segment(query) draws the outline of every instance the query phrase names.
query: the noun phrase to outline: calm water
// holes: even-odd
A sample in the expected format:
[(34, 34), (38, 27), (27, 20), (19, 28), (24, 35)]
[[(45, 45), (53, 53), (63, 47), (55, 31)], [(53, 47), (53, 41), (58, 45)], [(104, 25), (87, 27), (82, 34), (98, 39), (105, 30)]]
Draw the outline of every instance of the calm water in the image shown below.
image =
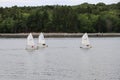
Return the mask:
[[(0, 38), (0, 80), (120, 80), (120, 37), (115, 37), (113, 38), (90, 38), (91, 43), (93, 47), (94, 48), (88, 49), (80, 49), (80, 42), (81, 38), (46, 38), (46, 41), (48, 45), (48, 48), (32, 51), (26, 51), (25, 49), (26, 43), (26, 39), (24, 38)], [(37, 42), (37, 39), (34, 40)]]

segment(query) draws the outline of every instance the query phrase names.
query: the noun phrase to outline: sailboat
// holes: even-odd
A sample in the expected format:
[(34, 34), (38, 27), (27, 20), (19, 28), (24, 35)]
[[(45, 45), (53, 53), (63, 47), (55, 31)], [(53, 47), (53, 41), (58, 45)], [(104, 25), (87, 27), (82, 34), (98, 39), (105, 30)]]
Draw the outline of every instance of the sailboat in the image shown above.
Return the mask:
[(26, 49), (28, 50), (32, 50), (36, 49), (33, 37), (31, 33), (30, 33), (27, 38), (27, 42)]
[(45, 39), (43, 34), (42, 31), (39, 35), (38, 39), (38, 43), (37, 47), (39, 48), (44, 47), (48, 47), (48, 45), (46, 45)]
[(79, 48), (92, 48), (92, 46), (90, 44), (89, 37), (88, 39), (88, 34), (86, 32), (82, 37), (82, 41), (81, 42), (82, 46)]

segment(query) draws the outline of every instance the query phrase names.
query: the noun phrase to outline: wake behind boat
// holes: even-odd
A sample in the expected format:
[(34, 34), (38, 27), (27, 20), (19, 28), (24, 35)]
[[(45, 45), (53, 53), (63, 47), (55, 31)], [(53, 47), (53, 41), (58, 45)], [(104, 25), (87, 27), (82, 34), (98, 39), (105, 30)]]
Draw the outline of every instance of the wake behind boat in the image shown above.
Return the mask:
[(49, 46), (47, 45), (46, 44), (45, 39), (43, 34), (42, 31), (39, 35), (38, 39), (38, 43), (37, 47), (40, 48), (44, 48)]
[(88, 39), (88, 34), (86, 32), (82, 37), (82, 41), (81, 42), (82, 46), (79, 48), (92, 48), (92, 46), (90, 44), (89, 37)]
[(32, 34), (30, 33), (27, 38), (27, 42), (26, 49), (29, 50), (35, 50), (36, 48)]

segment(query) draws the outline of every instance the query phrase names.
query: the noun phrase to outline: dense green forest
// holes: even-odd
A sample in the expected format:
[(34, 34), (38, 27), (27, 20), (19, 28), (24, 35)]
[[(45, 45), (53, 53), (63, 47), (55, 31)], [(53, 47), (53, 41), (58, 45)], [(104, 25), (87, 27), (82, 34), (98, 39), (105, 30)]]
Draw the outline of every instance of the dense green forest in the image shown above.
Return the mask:
[(87, 32), (91, 33), (96, 32), (120, 32), (120, 2), (119, 2), (115, 4), (111, 4), (107, 5), (103, 3), (99, 3), (95, 4), (84, 3), (79, 5), (73, 6), (51, 5), (53, 6), (46, 5), (48, 6), (28, 6), (20, 7), (16, 6), (10, 7), (0, 7), (0, 33), (17, 33), (36, 32), (66, 32), (70, 33), (74, 32)]

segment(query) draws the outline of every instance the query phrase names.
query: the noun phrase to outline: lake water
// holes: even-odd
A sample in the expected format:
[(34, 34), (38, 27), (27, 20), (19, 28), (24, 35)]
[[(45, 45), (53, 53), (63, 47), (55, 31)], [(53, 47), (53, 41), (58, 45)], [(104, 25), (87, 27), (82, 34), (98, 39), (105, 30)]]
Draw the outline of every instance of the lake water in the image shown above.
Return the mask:
[[(120, 37), (116, 37), (110, 38), (112, 37), (106, 38), (91, 38), (90, 36), (90, 41), (93, 47), (90, 49), (83, 49), (79, 48), (80, 46), (80, 42), (81, 38), (46, 38), (46, 42), (48, 45), (48, 47), (33, 51), (27, 51), (25, 50), (26, 44), (26, 39), (24, 38), (0, 38), (0, 80), (120, 80)], [(37, 40), (35, 37), (35, 42), (37, 42)]]

